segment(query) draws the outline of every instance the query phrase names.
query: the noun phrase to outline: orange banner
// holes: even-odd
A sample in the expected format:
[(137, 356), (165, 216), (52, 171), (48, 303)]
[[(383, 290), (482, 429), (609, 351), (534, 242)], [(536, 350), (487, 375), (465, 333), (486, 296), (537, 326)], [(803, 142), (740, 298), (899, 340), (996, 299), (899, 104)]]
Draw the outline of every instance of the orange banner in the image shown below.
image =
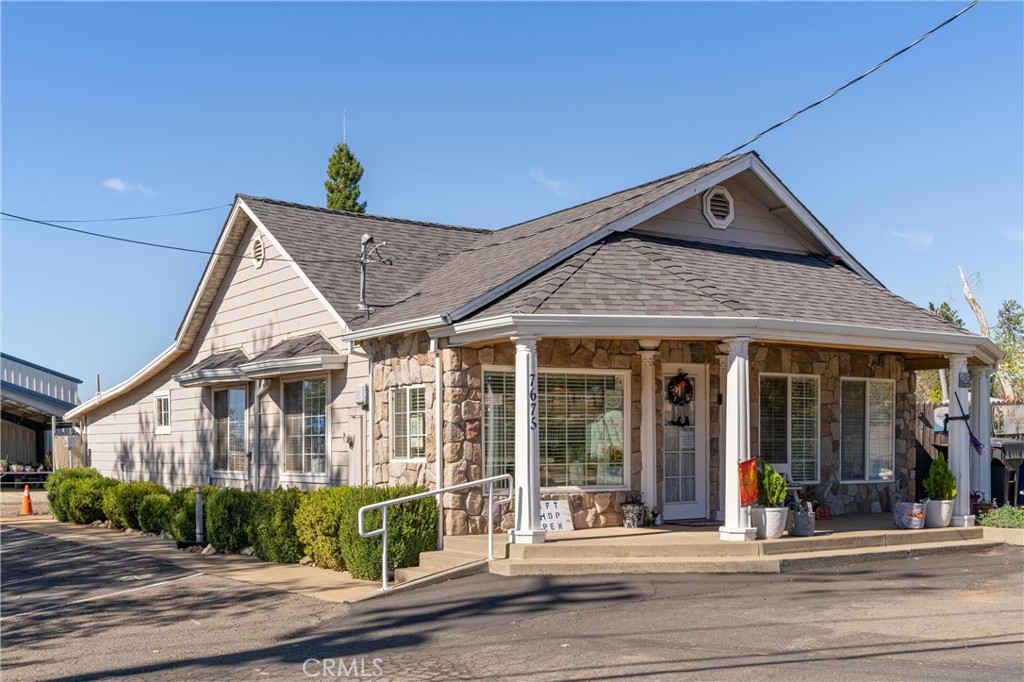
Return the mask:
[(758, 495), (757, 472), (757, 462), (756, 458), (752, 458), (738, 464), (739, 472), (740, 496), (742, 507), (748, 507), (755, 503)]

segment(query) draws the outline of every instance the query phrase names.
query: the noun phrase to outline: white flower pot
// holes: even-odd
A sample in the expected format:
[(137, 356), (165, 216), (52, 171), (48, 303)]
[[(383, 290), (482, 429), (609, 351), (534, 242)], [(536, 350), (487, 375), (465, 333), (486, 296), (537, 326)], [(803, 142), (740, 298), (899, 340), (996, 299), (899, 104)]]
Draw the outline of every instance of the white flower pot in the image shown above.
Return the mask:
[(754, 506), (751, 510), (751, 518), (756, 530), (756, 538), (761, 539), (772, 539), (781, 537), (787, 528), (789, 511), (786, 507), (769, 508)]
[(952, 519), (954, 500), (927, 500), (925, 508), (925, 528), (943, 528), (949, 526)]

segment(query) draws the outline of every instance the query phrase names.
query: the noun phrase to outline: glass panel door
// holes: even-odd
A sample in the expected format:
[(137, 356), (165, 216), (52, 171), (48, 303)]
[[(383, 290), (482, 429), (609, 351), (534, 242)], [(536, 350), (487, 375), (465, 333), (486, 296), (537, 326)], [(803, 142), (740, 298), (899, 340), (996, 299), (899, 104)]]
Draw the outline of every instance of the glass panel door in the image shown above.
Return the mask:
[(703, 421), (705, 413), (704, 371), (702, 366), (680, 366), (674, 369), (666, 366), (663, 378), (662, 414), (664, 419), (663, 470), (664, 518), (669, 519), (702, 518), (706, 515), (705, 505), (707, 486), (705, 434)]

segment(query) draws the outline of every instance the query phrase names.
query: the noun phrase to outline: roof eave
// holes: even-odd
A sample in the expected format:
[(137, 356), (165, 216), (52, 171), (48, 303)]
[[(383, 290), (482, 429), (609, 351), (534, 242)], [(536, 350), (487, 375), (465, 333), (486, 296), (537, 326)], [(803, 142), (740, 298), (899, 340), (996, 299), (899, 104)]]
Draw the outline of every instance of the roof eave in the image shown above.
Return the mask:
[(105, 391), (98, 392), (95, 396), (77, 406), (63, 417), (69, 421), (77, 419), (85, 414), (134, 388), (138, 384), (143, 382), (153, 377), (185, 352), (178, 349), (176, 342), (136, 373), (124, 381)]

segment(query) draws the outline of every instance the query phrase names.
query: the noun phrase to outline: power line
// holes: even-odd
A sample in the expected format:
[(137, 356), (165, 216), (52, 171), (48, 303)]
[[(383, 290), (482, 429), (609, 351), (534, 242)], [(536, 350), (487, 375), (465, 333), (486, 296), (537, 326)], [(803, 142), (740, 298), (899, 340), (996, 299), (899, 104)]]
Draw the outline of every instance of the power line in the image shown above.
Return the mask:
[[(194, 214), (216, 210), (221, 210), (225, 208), (230, 208), (232, 204), (229, 204), (173, 213), (138, 216), (121, 217), (100, 219), (47, 219), (42, 222), (73, 223), (96, 223), (126, 221), (141, 220), (174, 217)], [(27, 219), (6, 214), (2, 214), (6, 217), (13, 219), (32, 222)]]
[(905, 47), (896, 52), (877, 64), (869, 70), (833, 91), (824, 97), (794, 113), (788, 117), (764, 130), (740, 145), (721, 155), (718, 160), (731, 155), (756, 141), (765, 135), (779, 128), (807, 111), (814, 108), (828, 100), (844, 90), (862, 80), (879, 69), (886, 64), (903, 54), (977, 5), (980, 0), (974, 0), (970, 4), (951, 17), (947, 19)]

